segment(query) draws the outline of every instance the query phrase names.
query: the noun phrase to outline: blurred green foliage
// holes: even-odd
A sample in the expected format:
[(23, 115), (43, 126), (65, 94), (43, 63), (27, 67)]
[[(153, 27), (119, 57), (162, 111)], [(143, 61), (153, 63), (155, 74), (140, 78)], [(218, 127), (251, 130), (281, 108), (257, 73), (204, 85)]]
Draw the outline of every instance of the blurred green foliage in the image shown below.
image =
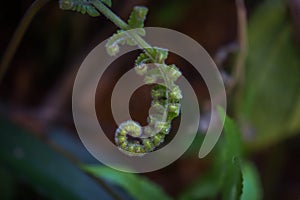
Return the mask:
[[(6, 176), (1, 176), (1, 181), (7, 181), (5, 185), (9, 187), (11, 178), (8, 176), (11, 174), (22, 179), (34, 188), (41, 194), (51, 199), (99, 199), (100, 196), (104, 199), (113, 199), (110, 194), (84, 173), (77, 167), (67, 159), (40, 141), (31, 133), (0, 117), (0, 147), (1, 145), (0, 157), (1, 165), (11, 172)], [(9, 188), (6, 192), (9, 192)]]
[(121, 187), (129, 193), (134, 199), (141, 200), (151, 200), (156, 199), (163, 200), (167, 200), (172, 199), (166, 195), (160, 187), (152, 182), (146, 178), (132, 173), (121, 172), (110, 168), (105, 166), (86, 165), (88, 166), (83, 166), (83, 169), (89, 173), (99, 178), (102, 178), (112, 183)]
[(251, 145), (254, 147), (265, 147), (281, 140), (287, 137), (299, 132), (300, 128), (300, 67), (299, 50), (294, 40), (292, 24), (283, 0), (266, 0), (260, 7), (256, 9), (250, 19), (249, 26), (249, 43), (248, 56), (246, 66), (246, 81), (241, 106), (238, 110), (241, 111), (240, 116), (243, 120), (249, 121), (254, 128), (254, 132), (252, 136), (253, 141)]
[(262, 199), (263, 196), (262, 191), (262, 187), (260, 178), (256, 168), (251, 162), (245, 162), (243, 165), (242, 169), (243, 177), (243, 192), (241, 198), (241, 200), (257, 200)]
[[(242, 167), (244, 166), (242, 145), (241, 134), (237, 126), (234, 121), (227, 116), (225, 119), (224, 128), (224, 139), (218, 146), (214, 152), (214, 159), (213, 164), (211, 168), (205, 175), (200, 177), (189, 187), (182, 193), (179, 199), (185, 200), (190, 199), (214, 199), (220, 196), (226, 200), (231, 200), (240, 199), (244, 189), (243, 184), (247, 184), (245, 180), (242, 173)], [(220, 115), (225, 115), (224, 110), (220, 109), (219, 110)], [(243, 194), (243, 198), (249, 198), (247, 193)], [(256, 179), (249, 176), (253, 174), (247, 173), (248, 178)], [(256, 168), (251, 168), (254, 170)]]

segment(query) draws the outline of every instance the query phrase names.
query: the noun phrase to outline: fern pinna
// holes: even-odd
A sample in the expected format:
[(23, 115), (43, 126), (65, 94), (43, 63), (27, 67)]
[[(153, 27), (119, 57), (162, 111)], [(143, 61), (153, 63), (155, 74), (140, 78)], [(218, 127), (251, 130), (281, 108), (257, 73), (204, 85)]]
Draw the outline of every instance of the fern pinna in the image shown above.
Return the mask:
[[(75, 11), (88, 14), (93, 17), (103, 14), (117, 25), (121, 30), (117, 31), (114, 35), (110, 37), (106, 45), (107, 53), (112, 56), (116, 55), (119, 51), (121, 45), (138, 45), (144, 52), (139, 55), (135, 62), (135, 70), (139, 75), (144, 76), (144, 80), (145, 84), (154, 85), (151, 92), (152, 100), (150, 110), (152, 111), (148, 117), (148, 125), (143, 127), (138, 123), (131, 120), (121, 123), (115, 133), (115, 142), (119, 149), (124, 153), (131, 156), (141, 156), (156, 149), (164, 140), (166, 136), (171, 131), (171, 123), (173, 119), (179, 116), (182, 96), (181, 89), (174, 83), (181, 75), (180, 70), (174, 65), (167, 65), (165, 62), (168, 56), (168, 50), (156, 47), (152, 47), (145, 41), (141, 38), (145, 35), (144, 24), (148, 10), (146, 7), (136, 6), (131, 13), (127, 23), (122, 20), (108, 9), (107, 6), (111, 6), (111, 0), (59, 0), (60, 9)], [(126, 31), (133, 29), (135, 31)]]

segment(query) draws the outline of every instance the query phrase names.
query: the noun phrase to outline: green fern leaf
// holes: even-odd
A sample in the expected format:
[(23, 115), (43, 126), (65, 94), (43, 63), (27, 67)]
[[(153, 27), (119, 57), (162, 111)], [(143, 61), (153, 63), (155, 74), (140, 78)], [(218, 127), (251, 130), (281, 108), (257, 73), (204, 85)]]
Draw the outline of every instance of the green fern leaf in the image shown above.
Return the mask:
[(106, 48), (109, 55), (114, 56), (119, 52), (119, 45), (123, 45), (127, 43), (129, 45), (135, 45), (135, 43), (125, 32), (120, 30), (121, 31), (119, 31), (109, 38), (106, 44)]
[[(92, 4), (89, 0), (60, 0), (59, 3), (59, 7), (63, 10), (70, 10), (79, 12), (82, 14), (86, 14), (86, 13), (91, 16), (94, 17), (100, 16), (100, 14), (97, 10)], [(110, 0), (100, 0), (107, 5), (109, 5), (110, 2), (111, 4)]]
[(146, 53), (141, 53), (136, 60), (135, 63), (136, 66), (139, 66), (146, 63), (150, 63), (151, 61), (151, 60)]
[(143, 28), (144, 26), (144, 22), (146, 18), (147, 12), (148, 14), (148, 9), (146, 7), (136, 6), (131, 13), (130, 18), (129, 16), (128, 24), (130, 27), (131, 28)]

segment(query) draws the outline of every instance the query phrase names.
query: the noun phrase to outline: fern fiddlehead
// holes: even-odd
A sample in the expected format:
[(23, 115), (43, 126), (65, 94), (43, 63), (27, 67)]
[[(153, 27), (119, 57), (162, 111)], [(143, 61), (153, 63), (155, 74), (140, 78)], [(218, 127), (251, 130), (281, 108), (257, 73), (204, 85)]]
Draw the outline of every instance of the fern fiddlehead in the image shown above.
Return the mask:
[[(100, 15), (99, 11), (95, 8), (90, 0), (60, 0), (59, 3), (60, 8), (63, 10), (70, 10), (79, 12), (83, 14), (87, 14), (93, 17), (96, 17)], [(108, 6), (111, 7), (111, 1), (109, 0), (101, 0), (101, 2), (102, 2)]]
[[(150, 110), (152, 110), (148, 118), (148, 126), (141, 128), (140, 125), (133, 121), (127, 121), (122, 123), (116, 131), (115, 140), (116, 143), (122, 151), (129, 155), (137, 155), (141, 156), (145, 153), (152, 151), (160, 145), (164, 140), (166, 136), (171, 130), (171, 123), (173, 119), (179, 116), (180, 112), (180, 100), (182, 96), (180, 89), (174, 82), (181, 76), (181, 73), (175, 65), (168, 66), (164, 63), (159, 65), (161, 72), (156, 65), (153, 69), (148, 69), (144, 62), (145, 60), (149, 63), (154, 62), (143, 54), (137, 58), (135, 69), (138, 74), (145, 76), (144, 82), (147, 84), (152, 84), (161, 81), (160, 84), (157, 84), (152, 87), (151, 95), (152, 99)], [(163, 81), (166, 77), (167, 82)]]
[[(79, 12), (83, 14), (87, 13), (92, 16), (99, 16), (101, 12), (121, 29), (117, 33), (110, 37), (106, 45), (106, 48), (109, 55), (114, 56), (119, 52), (120, 46), (125, 44), (130, 45), (138, 45), (144, 52), (139, 55), (135, 62), (135, 70), (139, 75), (144, 76), (144, 80), (145, 84), (153, 85), (151, 93), (152, 100), (148, 120), (148, 125), (143, 127), (138, 123), (131, 120), (121, 123), (115, 133), (115, 142), (119, 149), (126, 154), (132, 156), (141, 156), (156, 149), (164, 140), (166, 136), (170, 132), (172, 120), (180, 115), (180, 102), (182, 95), (180, 88), (174, 83), (181, 75), (180, 70), (174, 65), (167, 65), (165, 62), (168, 56), (168, 50), (156, 47), (152, 47), (145, 41), (141, 37), (145, 36), (144, 23), (148, 10), (148, 8), (137, 6), (133, 9), (127, 23), (122, 20), (105, 6), (111, 6), (110, 0), (60, 0), (60, 7), (65, 10), (71, 10)], [(136, 29), (133, 33), (127, 33), (131, 29)]]

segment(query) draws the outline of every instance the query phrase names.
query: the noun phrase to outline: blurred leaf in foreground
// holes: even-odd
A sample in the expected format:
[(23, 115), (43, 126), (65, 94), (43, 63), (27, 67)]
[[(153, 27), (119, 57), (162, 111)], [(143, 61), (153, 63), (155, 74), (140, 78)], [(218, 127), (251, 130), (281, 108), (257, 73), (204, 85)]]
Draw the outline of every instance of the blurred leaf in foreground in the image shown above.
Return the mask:
[(243, 114), (242, 118), (249, 122), (253, 125), (255, 132), (252, 145), (255, 147), (260, 147), (268, 145), (283, 139), (292, 134), (299, 132), (300, 128), (300, 63), (299, 50), (294, 40), (291, 21), (288, 16), (287, 10), (282, 0), (267, 0), (258, 8), (250, 18), (249, 27), (249, 43), (248, 56), (246, 66), (246, 78), (244, 91), (244, 95), (242, 99), (242, 110)]
[(243, 174), (243, 193), (241, 197), (241, 200), (261, 200), (262, 198), (262, 186), (261, 184), (259, 175), (255, 167), (252, 163), (248, 162), (245, 162), (243, 165), (243, 170), (242, 168)]
[(13, 199), (14, 195), (14, 189), (16, 186), (15, 181), (11, 173), (6, 169), (1, 166), (0, 167), (0, 199), (3, 200)]
[(87, 166), (83, 166), (83, 169), (95, 176), (101, 178), (102, 178), (112, 183), (121, 187), (129, 193), (134, 199), (143, 200), (169, 200), (170, 198), (165, 194), (161, 188), (147, 179), (141, 176), (135, 174), (122, 172), (113, 169), (108, 167), (103, 166), (99, 166), (89, 165)]
[(65, 158), (34, 137), (32, 134), (4, 119), (0, 117), (0, 160), (1, 164), (11, 171), (15, 175), (21, 178), (42, 194), (51, 199), (70, 199), (74, 200), (87, 199), (113, 199), (110, 195), (92, 179), (73, 164)]
[[(225, 141), (220, 152), (223, 158), (223, 165), (219, 165), (220, 171), (222, 171), (222, 199), (227, 200), (231, 200), (240, 199), (243, 189), (243, 178), (241, 168), (242, 144), (241, 138), (241, 134), (235, 122), (227, 116), (225, 118), (224, 129), (225, 135), (224, 133)], [(220, 106), (218, 110), (220, 116), (227, 115)]]
[[(181, 194), (179, 199), (196, 199), (215, 199), (220, 194), (222, 195), (222, 199), (227, 200), (231, 200), (240, 199), (243, 191), (243, 178), (241, 166), (242, 166), (241, 158), (243, 154), (242, 144), (241, 139), (241, 134), (238, 128), (232, 119), (226, 116), (224, 126), (224, 140), (219, 141), (218, 145), (214, 151), (214, 160), (211, 169), (204, 175), (198, 178), (195, 183), (188, 188)], [(219, 114), (222, 116), (226, 115), (223, 109), (219, 107)]]

